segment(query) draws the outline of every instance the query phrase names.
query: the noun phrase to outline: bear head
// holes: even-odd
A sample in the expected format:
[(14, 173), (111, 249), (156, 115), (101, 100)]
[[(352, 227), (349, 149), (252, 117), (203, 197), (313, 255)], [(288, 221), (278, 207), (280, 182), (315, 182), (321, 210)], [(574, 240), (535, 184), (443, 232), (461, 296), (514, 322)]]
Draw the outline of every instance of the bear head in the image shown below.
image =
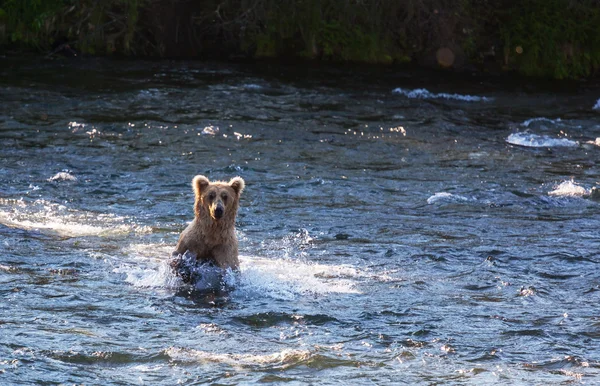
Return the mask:
[(193, 178), (192, 185), (195, 195), (195, 203), (194, 208), (196, 217), (201, 221), (212, 221), (218, 223), (229, 223), (233, 225), (237, 213), (239, 200), (241, 194), (245, 186), (244, 180), (240, 177), (233, 178), (228, 182), (218, 181), (210, 182), (206, 176), (198, 175)]

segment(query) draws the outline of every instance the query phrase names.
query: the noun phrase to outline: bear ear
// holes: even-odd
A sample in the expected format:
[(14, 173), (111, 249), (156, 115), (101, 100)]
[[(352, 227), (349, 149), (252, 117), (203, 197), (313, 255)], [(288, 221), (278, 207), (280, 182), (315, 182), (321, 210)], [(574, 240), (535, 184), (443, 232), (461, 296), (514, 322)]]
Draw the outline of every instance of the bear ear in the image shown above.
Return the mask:
[(245, 181), (240, 177), (234, 177), (236, 178), (232, 178), (229, 182), (230, 187), (235, 191), (239, 197), (245, 187)]
[(196, 198), (198, 198), (201, 196), (201, 192), (210, 184), (208, 178), (202, 175), (197, 175), (193, 178), (192, 183), (192, 185)]

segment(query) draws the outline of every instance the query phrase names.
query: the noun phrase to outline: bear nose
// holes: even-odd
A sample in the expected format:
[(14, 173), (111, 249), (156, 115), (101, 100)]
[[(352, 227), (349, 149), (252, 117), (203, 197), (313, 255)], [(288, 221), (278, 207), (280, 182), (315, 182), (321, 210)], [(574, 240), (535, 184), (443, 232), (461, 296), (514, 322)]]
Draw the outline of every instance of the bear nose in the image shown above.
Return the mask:
[(223, 206), (219, 205), (215, 208), (214, 214), (217, 219), (219, 219), (223, 216), (224, 212)]

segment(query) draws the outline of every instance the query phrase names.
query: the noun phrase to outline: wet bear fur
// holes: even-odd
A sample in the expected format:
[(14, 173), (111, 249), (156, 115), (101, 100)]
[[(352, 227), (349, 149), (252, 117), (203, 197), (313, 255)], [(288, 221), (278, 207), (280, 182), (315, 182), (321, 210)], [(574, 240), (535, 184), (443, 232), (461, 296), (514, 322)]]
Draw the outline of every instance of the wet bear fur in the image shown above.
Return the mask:
[(187, 227), (180, 236), (170, 264), (175, 273), (188, 283), (194, 281), (192, 275), (194, 268), (189, 266), (189, 255), (193, 255), (198, 265), (208, 263), (223, 269), (237, 270), (239, 266), (238, 253), (238, 242), (235, 232), (235, 221), (238, 209), (240, 196), (245, 187), (245, 181), (240, 177), (232, 178), (229, 182), (219, 181), (210, 182), (206, 176), (198, 175), (192, 179), (192, 185), (195, 196), (194, 210), (195, 218)]

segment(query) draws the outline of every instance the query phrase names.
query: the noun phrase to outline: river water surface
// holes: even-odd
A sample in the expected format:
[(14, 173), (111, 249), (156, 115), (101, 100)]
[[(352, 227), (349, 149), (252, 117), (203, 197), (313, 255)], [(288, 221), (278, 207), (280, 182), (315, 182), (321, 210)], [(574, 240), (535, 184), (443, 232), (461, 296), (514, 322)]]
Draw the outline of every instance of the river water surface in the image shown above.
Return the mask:
[[(318, 68), (266, 65), (256, 66), (191, 62), (135, 62), (86, 59), (75, 62), (1, 58), (0, 69), (0, 383), (4, 385), (105, 384), (382, 384), (600, 384), (600, 205), (592, 189), (600, 183), (600, 87), (582, 84), (537, 85), (410, 71)], [(180, 232), (193, 217), (191, 180), (195, 174), (226, 180), (239, 174), (246, 182), (237, 223), (241, 257), (241, 274), (227, 277), (227, 289), (209, 292), (186, 288), (166, 267)]]

